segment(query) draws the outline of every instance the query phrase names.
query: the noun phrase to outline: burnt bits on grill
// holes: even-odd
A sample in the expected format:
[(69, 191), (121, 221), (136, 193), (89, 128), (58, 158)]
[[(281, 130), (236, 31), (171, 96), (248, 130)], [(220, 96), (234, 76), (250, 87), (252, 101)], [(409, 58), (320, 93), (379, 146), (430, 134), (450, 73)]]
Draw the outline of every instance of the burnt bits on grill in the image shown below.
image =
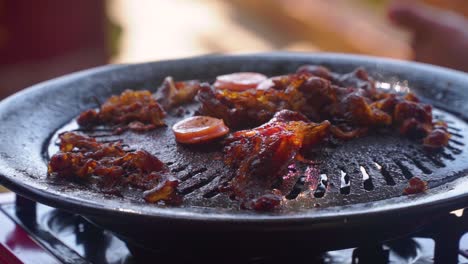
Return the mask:
[(143, 197), (147, 202), (154, 203), (162, 201), (167, 204), (178, 204), (181, 200), (176, 191), (178, 181), (172, 177), (166, 165), (157, 158), (144, 150), (140, 150), (132, 152), (126, 152), (121, 143), (102, 143), (98, 142), (93, 138), (80, 134), (71, 132), (65, 132), (59, 136), (60, 142), (60, 151), (51, 157), (48, 166), (48, 175), (56, 177), (65, 178), (88, 182), (92, 182), (96, 183), (102, 192), (121, 195), (122, 187), (129, 186), (145, 191)]
[(235, 175), (225, 190), (229, 191), (235, 197), (245, 201), (242, 207), (258, 210), (270, 210), (280, 205), (278, 190), (272, 190), (274, 186), (280, 182), (283, 176), (287, 174), (289, 166), (297, 160), (302, 148), (308, 148), (322, 141), (328, 134), (330, 122), (324, 121), (318, 124), (311, 122), (302, 114), (288, 110), (282, 110), (275, 114), (272, 120), (261, 126), (250, 130), (241, 130), (230, 135), (226, 140), (224, 152), (226, 164), (235, 170)]
[(114, 126), (117, 133), (122, 132), (128, 129), (139, 132), (148, 131), (165, 125), (163, 119), (165, 116), (165, 112), (149, 91), (139, 91), (125, 90), (122, 94), (118, 95), (112, 96), (104, 103), (101, 105), (99, 110), (90, 109), (81, 113), (77, 119), (77, 122), (81, 127), (90, 128), (101, 125)]
[(276, 112), (286, 109), (301, 113), (314, 122), (330, 121), (332, 125), (330, 132), (336, 137), (342, 139), (350, 139), (364, 135), (371, 129), (381, 127), (394, 128), (399, 130), (402, 135), (421, 140), (427, 148), (439, 148), (448, 145), (449, 134), (442, 123), (433, 123), (431, 106), (420, 102), (414, 94), (399, 94), (377, 89), (374, 81), (370, 78), (365, 70), (360, 68), (348, 74), (336, 74), (323, 67), (310, 65), (299, 67), (296, 73), (271, 78), (258, 85), (257, 89), (239, 91), (224, 89), (217, 89), (213, 86), (202, 85), (197, 98), (201, 102), (200, 113), (211, 116), (222, 118), (230, 128), (246, 128), (260, 125), (268, 121)]
[(427, 182), (417, 177), (412, 177), (408, 182), (408, 186), (403, 190), (403, 194), (406, 195), (416, 194), (419, 193), (424, 192), (427, 190), (428, 186), (427, 187)]

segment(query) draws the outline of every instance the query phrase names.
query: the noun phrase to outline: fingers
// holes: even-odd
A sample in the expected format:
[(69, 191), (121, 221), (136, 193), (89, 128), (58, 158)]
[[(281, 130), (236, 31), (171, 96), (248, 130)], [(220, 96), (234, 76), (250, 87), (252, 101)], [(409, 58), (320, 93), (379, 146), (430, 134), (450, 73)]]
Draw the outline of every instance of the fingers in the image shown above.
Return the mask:
[(443, 11), (438, 11), (428, 6), (408, 1), (394, 1), (389, 8), (388, 15), (391, 21), (397, 25), (405, 28), (411, 31), (416, 32), (423, 32), (436, 29), (441, 26), (438, 13), (443, 13)]

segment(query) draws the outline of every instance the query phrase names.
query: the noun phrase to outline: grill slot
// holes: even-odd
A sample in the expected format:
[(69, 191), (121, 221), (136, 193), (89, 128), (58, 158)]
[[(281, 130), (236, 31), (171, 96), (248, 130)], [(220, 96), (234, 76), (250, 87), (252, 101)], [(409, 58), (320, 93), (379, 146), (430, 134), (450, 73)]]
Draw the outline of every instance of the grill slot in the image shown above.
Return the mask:
[(340, 188), (340, 193), (345, 195), (350, 193), (350, 178), (348, 174), (342, 170), (340, 170), (340, 183), (341, 181)]
[(453, 154), (458, 155), (462, 153), (462, 149), (460, 149), (456, 147), (452, 146), (454, 145), (449, 144), (447, 147), (447, 149), (449, 149)]
[(450, 132), (451, 135), (459, 138), (463, 138), (463, 135), (453, 132)]
[[(375, 162), (371, 159), (361, 163), (363, 168), (364, 168), (370, 179), (373, 188), (377, 188), (381, 186), (382, 186), (384, 187), (388, 185), (386, 180), (383, 176), (378, 168), (377, 166), (376, 168)], [(368, 185), (369, 183), (364, 182), (365, 185)]]
[(184, 175), (179, 178), (182, 181), (184, 181), (195, 176), (199, 174), (201, 174), (207, 171), (207, 168), (203, 167), (199, 168), (193, 169), (191, 169), (190, 168), (188, 173)]
[(409, 155), (405, 155), (408, 159), (412, 161), (415, 166), (419, 169), (425, 174), (432, 174), (433, 171), (427, 167), (427, 166), (423, 164), (423, 162), (416, 158), (412, 157)]
[(403, 175), (406, 179), (410, 179), (414, 176), (410, 169), (405, 164), (404, 166), (403, 161), (398, 160), (394, 160), (395, 164), (399, 167)]
[[(432, 188), (454, 178), (446, 175), (461, 171), (452, 169), (456, 163), (468, 165), (468, 157), (464, 157), (468, 126), (447, 114), (442, 117), (449, 123), (449, 130), (453, 136), (450, 139), (450, 143), (443, 151), (427, 152), (418, 142), (390, 133), (370, 134), (364, 137), (342, 142), (337, 139), (319, 151), (311, 153), (315, 165), (298, 165), (290, 169), (291, 177), (286, 178), (276, 186), (285, 194), (285, 204), (302, 208), (312, 207), (319, 201), (321, 207), (351, 204), (385, 199), (401, 195), (401, 191), (407, 184), (408, 179), (417, 176), (429, 182)], [(195, 146), (173, 145), (173, 131), (162, 129), (142, 134), (129, 131), (119, 135), (114, 134), (112, 129), (80, 130), (100, 142), (126, 142), (125, 148), (144, 149), (154, 154), (164, 162), (180, 181), (179, 192), (185, 196), (184, 200), (188, 206), (238, 208), (238, 200), (232, 200), (221, 190), (232, 177), (232, 171), (228, 172), (222, 158), (222, 153), (216, 148), (199, 148)], [(169, 115), (168, 126), (174, 123)], [(51, 146), (54, 141), (56, 137), (51, 140)]]
[(216, 188), (214, 189), (213, 189), (203, 194), (202, 197), (208, 199), (212, 198), (219, 194), (219, 190), (220, 189)]
[(396, 184), (393, 178), (390, 173), (386, 168), (386, 166), (384, 166), (380, 165), (377, 161), (374, 160), (374, 164), (377, 169), (378, 169), (386, 182), (387, 185), (393, 186)]
[(180, 165), (172, 169), (171, 168), (171, 172), (175, 173), (180, 172), (186, 169), (189, 165), (190, 164), (182, 164), (184, 165)]
[(222, 175), (222, 173), (220, 177), (216, 177), (208, 184), (204, 186), (203, 186), (199, 189), (201, 194), (203, 198), (212, 198), (216, 196), (220, 193), (220, 187), (223, 186), (231, 179), (232, 175)]
[(461, 146), (465, 146), (465, 144), (464, 143), (459, 141), (452, 138), (450, 139), (449, 140), (449, 141), (457, 145)]
[(442, 168), (446, 167), (446, 164), (438, 157), (434, 155), (429, 154), (425, 154), (428, 159), (436, 166), (440, 168)]
[(458, 131), (456, 132), (460, 132), (463, 131), (459, 128), (452, 126), (449, 125), (448, 128), (449, 130)]
[(208, 184), (216, 177), (217, 173), (205, 174), (207, 173), (203, 174), (199, 174), (180, 184), (179, 187), (179, 192), (184, 195), (185, 195), (189, 194), (202, 187)]
[(370, 191), (374, 189), (374, 185), (373, 184), (372, 179), (363, 166), (360, 166), (360, 170), (362, 175), (363, 185), (364, 189), (368, 191)]
[(361, 191), (363, 189), (362, 176), (361, 172), (359, 168), (359, 165), (355, 164), (354, 163), (351, 167), (344, 171), (347, 172), (349, 174), (350, 180), (350, 190), (352, 193), (356, 193)]
[(449, 153), (445, 152), (447, 151), (445, 150), (440, 153), (443, 158), (451, 161), (455, 160), (455, 157)]
[(453, 161), (454, 159), (455, 161), (455, 157), (451, 154), (446, 152), (441, 152), (443, 153), (440, 153), (444, 159)]
[(285, 196), (287, 200), (288, 199), (291, 200), (296, 198), (304, 189), (305, 185), (305, 176), (300, 176), (292, 189), (289, 194)]
[(325, 195), (326, 189), (328, 185), (328, 176), (325, 174), (320, 174), (320, 178), (317, 185), (315, 190), (314, 193), (314, 197), (319, 198), (323, 197)]

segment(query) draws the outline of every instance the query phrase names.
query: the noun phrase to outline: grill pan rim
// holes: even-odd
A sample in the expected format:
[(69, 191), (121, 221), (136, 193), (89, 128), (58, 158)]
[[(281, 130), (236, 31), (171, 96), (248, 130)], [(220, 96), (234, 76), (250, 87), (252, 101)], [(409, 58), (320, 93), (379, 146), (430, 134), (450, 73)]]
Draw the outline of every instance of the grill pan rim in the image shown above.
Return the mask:
[[(31, 177), (27, 171), (20, 171), (9, 164), (8, 151), (0, 147), (0, 183), (20, 194), (35, 200), (52, 206), (87, 215), (95, 215), (118, 214), (123, 217), (164, 218), (170, 218), (176, 220), (229, 221), (253, 223), (307, 221), (311, 222), (330, 221), (361, 216), (381, 215), (396, 212), (403, 213), (410, 213), (440, 209), (455, 209), (468, 203), (465, 198), (468, 194), (468, 188), (463, 188), (468, 180), (461, 178), (442, 186), (430, 190), (428, 194), (414, 197), (403, 196), (384, 200), (341, 207), (311, 209), (306, 213), (284, 214), (265, 214), (241, 211), (225, 214), (217, 212), (217, 208), (206, 208), (202, 209), (190, 208), (162, 208), (155, 206), (150, 207), (138, 205), (130, 210), (115, 208), (106, 203), (92, 202), (75, 197), (65, 196), (35, 187), (32, 181), (23, 182), (14, 176), (19, 174), (23, 177)], [(89, 79), (97, 75), (105, 75), (117, 71), (137, 71), (139, 67), (143, 68), (147, 65), (174, 63), (182, 64), (187, 63), (222, 61), (231, 60), (249, 60), (253, 58), (266, 61), (285, 60), (315, 61), (332, 60), (355, 65), (365, 64), (367, 68), (371, 62), (380, 67), (402, 67), (408, 71), (414, 71), (422, 73), (429, 72), (448, 81), (457, 80), (468, 85), (468, 75), (460, 72), (439, 67), (417, 63), (366, 56), (350, 55), (328, 53), (309, 55), (297, 53), (266, 53), (262, 54), (234, 55), (217, 55), (197, 57), (179, 60), (173, 60), (130, 65), (115, 65), (105, 66), (76, 73), (33, 86), (14, 95), (0, 102), (0, 120), (9, 119), (4, 116), (12, 105), (32, 98), (45, 92), (54, 86), (63, 86), (78, 80)], [(3, 128), (0, 135), (9, 134)], [(381, 205), (395, 201), (394, 205)], [(466, 85), (459, 88), (468, 90)], [(448, 191), (443, 191), (447, 188), (453, 188)]]
[[(61, 201), (59, 193), (44, 193), (39, 189), (30, 189), (27, 185), (6, 181), (2, 177), (1, 184), (18, 194), (43, 204), (75, 213), (92, 217), (107, 215), (112, 216), (120, 215), (121, 219), (138, 217), (142, 220), (151, 220), (157, 218), (186, 221), (201, 221), (207, 224), (214, 222), (231, 222), (237, 224), (263, 224), (305, 223), (312, 224), (317, 222), (324, 223), (341, 222), (345, 223), (353, 221), (358, 222), (357, 218), (364, 218), (368, 221), (374, 216), (382, 217), (382, 215), (397, 213), (401, 216), (412, 215), (418, 215), (429, 212), (447, 213), (468, 206), (468, 188), (460, 188), (449, 190), (456, 193), (441, 193), (446, 189), (454, 186), (439, 186), (430, 190), (440, 192), (436, 195), (432, 195), (429, 203), (423, 195), (402, 196), (379, 201), (334, 207), (332, 212), (326, 208), (310, 209), (312, 212), (302, 213), (296, 213), (292, 215), (259, 213), (241, 210), (224, 214), (217, 212), (218, 208), (204, 208), (198, 211), (197, 208), (170, 208), (150, 207), (154, 210), (135, 210), (107, 207), (100, 203), (95, 203), (85, 200), (69, 198)], [(460, 178), (449, 183), (449, 185), (468, 185), (468, 179)], [(386, 205), (383, 209), (382, 202), (393, 202), (398, 201), (393, 205)], [(0, 168), (0, 176), (4, 177), (3, 172)], [(354, 206), (350, 212), (346, 210)], [(364, 207), (358, 209), (356, 207)]]

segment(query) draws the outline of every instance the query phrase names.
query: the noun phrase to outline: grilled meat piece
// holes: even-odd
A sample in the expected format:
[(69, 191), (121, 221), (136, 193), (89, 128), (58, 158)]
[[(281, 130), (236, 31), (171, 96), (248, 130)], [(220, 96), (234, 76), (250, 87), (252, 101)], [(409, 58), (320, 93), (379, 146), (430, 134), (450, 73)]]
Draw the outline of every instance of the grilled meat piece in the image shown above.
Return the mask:
[(163, 119), (165, 115), (164, 111), (158, 103), (152, 96), (151, 92), (147, 91), (138, 91), (126, 90), (121, 94), (110, 97), (98, 110), (91, 109), (83, 112), (77, 119), (78, 124), (82, 127), (93, 127), (99, 125), (106, 125), (117, 126), (118, 128), (117, 132), (121, 132), (127, 129), (140, 132), (154, 129), (165, 125)]
[(433, 123), (433, 130), (429, 132), (429, 133), (423, 140), (423, 146), (430, 149), (437, 149), (441, 147), (439, 146), (447, 146), (449, 142), (450, 137), (450, 133), (448, 133), (448, 127), (447, 123), (440, 121)]
[(349, 74), (336, 74), (321, 66), (307, 65), (299, 68), (296, 73), (273, 77), (258, 85), (257, 89), (251, 89), (243, 91), (223, 90), (207, 85), (202, 86), (197, 97), (201, 104), (199, 112), (206, 115), (222, 118), (230, 128), (243, 128), (261, 125), (269, 120), (276, 113), (285, 109), (300, 112), (314, 122), (330, 121), (333, 126), (331, 130), (332, 134), (341, 139), (350, 139), (364, 135), (370, 130), (377, 127), (397, 128), (402, 134), (411, 138), (423, 139), (425, 145), (435, 149), (448, 145), (449, 133), (441, 129), (432, 133), (435, 128), (433, 124), (431, 106), (421, 103), (417, 97), (411, 93), (403, 95), (377, 89), (374, 82), (364, 69), (359, 68)]
[(159, 88), (156, 94), (156, 98), (163, 108), (167, 111), (174, 107), (178, 106), (182, 104), (191, 102), (197, 93), (200, 87), (200, 82), (196, 80), (186, 81), (182, 81), (176, 82), (171, 76), (167, 76), (164, 80), (162, 84)]
[(258, 90), (248, 90), (240, 92), (226, 89), (217, 89), (209, 85), (203, 84), (197, 96), (198, 101), (202, 103), (199, 112), (203, 115), (215, 117), (223, 119), (226, 124), (231, 128), (245, 128), (259, 125), (268, 121), (273, 116), (276, 111), (277, 107), (276, 103), (280, 101), (279, 97), (276, 97), (276, 91), (269, 92)]
[[(327, 136), (330, 124), (327, 120), (319, 124), (310, 122), (306, 117), (299, 113), (286, 110), (282, 110), (276, 114), (268, 123), (254, 129), (235, 132), (226, 139), (225, 154), (225, 163), (235, 170), (235, 177), (230, 181), (228, 189), (233, 196), (248, 199), (255, 198), (268, 192), (288, 171), (288, 166), (295, 161), (301, 150), (321, 142)], [(254, 205), (262, 200), (269, 201), (271, 199), (264, 198), (255, 200), (258, 202), (251, 203), (253, 207), (260, 208), (270, 208), (271, 206)]]
[(415, 194), (424, 192), (428, 189), (427, 182), (417, 177), (412, 177), (408, 182), (408, 186), (403, 190), (403, 194), (406, 195)]
[(178, 182), (171, 176), (167, 167), (158, 158), (143, 150), (129, 152), (125, 152), (121, 143), (99, 143), (93, 138), (73, 132), (67, 132), (60, 135), (60, 151), (51, 157), (48, 166), (48, 174), (52, 176), (83, 180), (96, 181), (103, 192), (120, 193), (120, 189), (125, 186), (130, 186), (146, 191), (144, 195), (144, 199), (149, 202), (156, 202), (163, 201), (169, 204), (181, 201), (177, 194), (176, 189)]

